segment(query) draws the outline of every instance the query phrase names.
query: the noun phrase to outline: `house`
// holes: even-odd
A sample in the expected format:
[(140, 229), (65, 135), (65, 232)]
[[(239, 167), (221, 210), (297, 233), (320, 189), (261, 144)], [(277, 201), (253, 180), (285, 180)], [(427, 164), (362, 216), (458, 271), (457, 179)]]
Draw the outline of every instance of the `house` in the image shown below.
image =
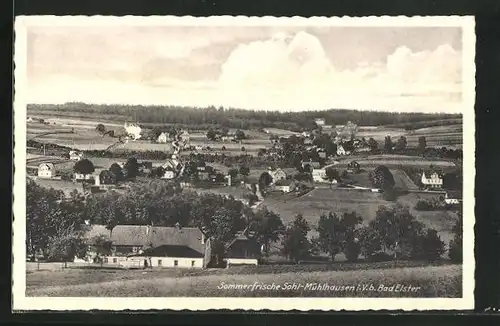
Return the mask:
[(340, 145), (338, 145), (337, 148), (337, 155), (339, 156), (350, 155), (350, 151), (345, 150), (344, 146)]
[[(172, 227), (166, 227), (139, 225), (117, 225), (110, 231), (103, 225), (92, 225), (86, 235), (88, 248), (89, 246), (88, 261), (95, 260), (97, 255), (93, 249), (93, 239), (98, 236), (103, 238), (110, 242), (110, 253), (103, 257), (103, 263), (116, 265), (142, 267), (205, 268), (212, 259), (211, 241), (203, 235), (199, 228), (183, 227), (178, 224)], [(252, 264), (257, 265), (260, 252), (255, 248), (259, 248), (258, 244), (250, 238), (239, 233), (226, 247), (225, 259), (228, 265), (241, 264)]]
[(73, 177), (74, 181), (89, 181), (94, 179), (94, 175), (90, 174), (86, 174), (74, 172)]
[(443, 184), (443, 178), (441, 173), (437, 171), (433, 170), (428, 170), (430, 171), (423, 171), (422, 174), (421, 180), (422, 184), (424, 187), (437, 188), (441, 188)]
[(78, 161), (82, 159), (83, 157), (83, 153), (76, 151), (73, 150), (69, 152), (69, 159), (73, 161)]
[(48, 179), (52, 178), (56, 176), (56, 171), (55, 167), (53, 163), (41, 163), (38, 167), (38, 177), (40, 178), (44, 178)]
[(203, 150), (203, 147), (200, 145), (196, 145), (195, 148), (195, 150)]
[(315, 122), (318, 127), (321, 127), (325, 125), (325, 119), (321, 118), (317, 118), (316, 117)]
[(360, 170), (360, 165), (359, 163), (355, 161), (351, 161), (347, 166), (347, 171), (351, 173), (358, 173)]
[(462, 201), (462, 196), (461, 192), (457, 191), (450, 191), (446, 192), (444, 200), (447, 205), (456, 205), (461, 203)]
[(269, 175), (271, 176), (273, 180), (271, 183), (275, 183), (279, 181), (280, 180), (285, 180), (287, 176), (287, 174), (280, 168), (274, 169), (273, 171), (270, 167), (268, 170)]
[(312, 172), (312, 177), (314, 182), (325, 182), (326, 180), (327, 175), (326, 174), (326, 170), (324, 169), (313, 169)]
[(226, 246), (226, 257), (228, 257), (224, 259), (228, 268), (233, 265), (258, 265), (258, 261), (261, 253), (260, 246), (253, 238), (246, 235), (244, 231), (237, 234), (235, 238)]
[(165, 171), (164, 169), (164, 173), (162, 177), (160, 178), (170, 180), (175, 178), (176, 175), (174, 171), (170, 169), (166, 169)]
[(92, 242), (94, 237), (100, 236), (111, 242), (111, 250), (109, 254), (104, 257), (104, 264), (129, 265), (131, 261), (138, 263), (143, 267), (168, 267), (191, 268), (202, 268), (206, 267), (207, 244), (201, 231), (197, 228), (183, 228), (178, 225), (174, 227), (159, 227), (136, 225), (120, 225), (116, 226), (110, 231), (103, 225), (93, 225), (86, 235), (87, 243), (90, 247), (89, 253), (90, 259), (95, 258), (95, 254), (92, 249)]
[(274, 190), (283, 192), (284, 193), (288, 193), (294, 190), (295, 188), (295, 183), (291, 180), (282, 179), (282, 180), (277, 181), (274, 185)]
[(367, 146), (361, 146), (363, 147), (359, 147), (355, 149), (356, 152), (361, 153), (366, 153), (371, 151), (371, 148)]
[(168, 137), (167, 133), (163, 132), (157, 137), (157, 142), (160, 143), (166, 143), (168, 142), (169, 136)]
[(210, 173), (208, 172), (200, 172), (202, 173), (198, 173), (198, 176), (199, 180), (204, 181), (206, 181), (210, 179)]
[(229, 135), (227, 136), (223, 136), (222, 139), (223, 142), (227, 142), (235, 140), (235, 136), (233, 135)]
[(321, 166), (320, 162), (314, 161), (311, 161), (307, 162), (302, 162), (301, 166), (302, 166), (303, 170), (304, 168), (305, 170), (308, 165), (311, 169), (317, 169), (321, 167)]

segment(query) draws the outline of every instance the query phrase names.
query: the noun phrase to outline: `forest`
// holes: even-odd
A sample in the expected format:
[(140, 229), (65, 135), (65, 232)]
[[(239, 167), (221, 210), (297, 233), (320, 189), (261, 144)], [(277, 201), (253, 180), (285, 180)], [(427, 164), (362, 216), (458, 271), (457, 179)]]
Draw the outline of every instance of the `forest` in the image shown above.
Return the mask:
[(298, 131), (309, 130), (315, 127), (314, 118), (323, 118), (328, 125), (343, 125), (350, 121), (354, 121), (361, 126), (406, 125), (416, 123), (429, 125), (446, 125), (448, 120), (452, 120), (455, 124), (463, 118), (460, 114), (436, 114), (365, 111), (350, 109), (333, 109), (322, 111), (309, 110), (298, 112), (259, 111), (209, 106), (205, 108), (173, 106), (112, 105), (98, 105), (76, 102), (58, 105), (46, 104), (31, 104), (27, 106), (28, 114), (50, 114), (56, 116), (64, 116), (69, 115), (74, 118), (86, 118), (97, 117), (105, 119), (107, 115), (115, 119), (119, 116), (128, 121), (136, 120), (142, 124), (176, 124), (184, 126), (211, 126), (246, 129), (277, 128)]

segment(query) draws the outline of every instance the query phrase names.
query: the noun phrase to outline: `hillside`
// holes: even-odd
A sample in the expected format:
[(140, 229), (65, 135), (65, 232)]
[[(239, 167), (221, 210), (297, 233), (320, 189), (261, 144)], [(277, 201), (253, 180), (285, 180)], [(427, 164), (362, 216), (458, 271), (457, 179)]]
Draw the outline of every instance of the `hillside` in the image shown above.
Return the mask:
[(49, 105), (31, 104), (27, 106), (28, 116), (32, 115), (58, 117), (72, 117), (76, 119), (95, 119), (101, 121), (113, 121), (121, 123), (125, 120), (135, 120), (145, 124), (177, 124), (187, 126), (195, 125), (207, 127), (212, 125), (216, 125), (231, 128), (254, 129), (269, 127), (297, 131), (314, 127), (314, 118), (323, 118), (327, 124), (342, 125), (351, 120), (361, 126), (374, 126), (421, 123), (428, 122), (425, 126), (436, 125), (431, 121), (438, 121), (454, 119), (455, 125), (462, 115), (411, 113), (402, 113), (337, 109), (321, 111), (284, 112), (270, 111), (259, 111), (228, 108), (219, 108), (211, 107), (203, 108), (168, 106), (130, 106), (108, 105), (96, 105), (81, 103), (67, 103), (60, 105)]

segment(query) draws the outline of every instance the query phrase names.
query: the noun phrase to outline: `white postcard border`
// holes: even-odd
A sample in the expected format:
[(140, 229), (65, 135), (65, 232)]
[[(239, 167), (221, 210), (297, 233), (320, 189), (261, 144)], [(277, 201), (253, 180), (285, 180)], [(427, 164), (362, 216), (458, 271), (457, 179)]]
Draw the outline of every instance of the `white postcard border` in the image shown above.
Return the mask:
[[(310, 18), (296, 17), (268, 17), (218, 16), (199, 18), (194, 17), (154, 16), (145, 17), (125, 16), (121, 17), (105, 16), (18, 16), (15, 22), (15, 47), (14, 52), (15, 64), (14, 127), (14, 146), (13, 255), (13, 310), (54, 310), (61, 311), (84, 310), (184, 310), (199, 311), (215, 309), (230, 309), (282, 311), (297, 310), (301, 311), (316, 310), (330, 311), (347, 310), (355, 311), (368, 310), (453, 310), (472, 309), (474, 305), (474, 273), (475, 269), (474, 248), (474, 226), (475, 142), (475, 117), (474, 113), (475, 93), (475, 24), (474, 17), (468, 16), (428, 17), (385, 16), (355, 17), (314, 17)], [(118, 25), (123, 24), (140, 26), (153, 25), (203, 25), (208, 24), (249, 26), (253, 25), (336, 26), (381, 26), (462, 27), (463, 47), (462, 46), (463, 60), (462, 70), (463, 76), (463, 125), (464, 211), (463, 298), (458, 298), (327, 298), (184, 298), (180, 297), (170, 298), (59, 298), (25, 297), (26, 284), (25, 222), (26, 210), (25, 200), (26, 192), (25, 182), (26, 174), (26, 70), (27, 26), (46, 26), (97, 25)]]

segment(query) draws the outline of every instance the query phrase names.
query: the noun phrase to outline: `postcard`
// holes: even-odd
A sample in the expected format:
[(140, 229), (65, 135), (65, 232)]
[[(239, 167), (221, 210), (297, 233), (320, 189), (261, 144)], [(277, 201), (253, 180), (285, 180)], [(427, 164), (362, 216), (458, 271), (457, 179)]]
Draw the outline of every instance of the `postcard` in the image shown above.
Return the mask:
[(141, 310), (206, 310), (229, 309), (285, 311), (296, 310), (460, 310), (473, 308), (474, 279), (475, 85), (475, 38), (473, 17), (254, 17), (18, 16), (15, 23), (14, 139), (13, 304), (14, 311)]

